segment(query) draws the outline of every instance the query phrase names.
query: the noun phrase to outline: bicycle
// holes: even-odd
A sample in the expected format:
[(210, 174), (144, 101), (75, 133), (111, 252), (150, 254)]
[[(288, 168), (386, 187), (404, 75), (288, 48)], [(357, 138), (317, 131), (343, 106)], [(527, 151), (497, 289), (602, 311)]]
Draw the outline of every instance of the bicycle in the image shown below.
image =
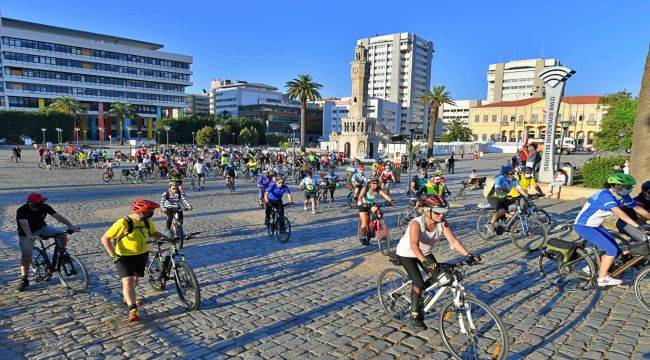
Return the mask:
[(419, 215), (417, 212), (417, 208), (416, 206), (418, 198), (409, 198), (409, 203), (410, 207), (402, 211), (398, 216), (398, 226), (401, 232), (407, 231), (406, 230), (410, 221)]
[(498, 237), (506, 232), (510, 235), (512, 241), (515, 246), (520, 249), (529, 252), (535, 251), (545, 246), (547, 242), (547, 228), (542, 222), (536, 219), (525, 216), (522, 210), (521, 202), (524, 197), (517, 197), (512, 205), (515, 212), (505, 219), (502, 216), (494, 225), (496, 231), (492, 232), (488, 230), (487, 225), (494, 213), (494, 211), (489, 204), (479, 204), (479, 214), (476, 224), (476, 228), (479, 235), (483, 240), (490, 240)]
[[(179, 208), (173, 210), (173, 214), (172, 221), (170, 229), (173, 236), (179, 238), (179, 249), (182, 249), (184, 244), (185, 238), (185, 234), (183, 226), (183, 222), (180, 220), (180, 216), (183, 210), (180, 206)], [(189, 208), (184, 211), (192, 211)]]
[[(438, 312), (439, 316), (438, 330), (445, 346), (455, 359), (472, 359), (477, 358), (504, 359), (508, 353), (509, 342), (506, 327), (496, 311), (487, 304), (474, 296), (462, 286), (466, 271), (470, 265), (465, 261), (454, 264), (444, 263), (438, 264), (439, 270), (432, 284), (422, 292), (422, 310), (425, 316), (434, 312), (434, 307), (446, 292), (451, 292), (451, 299), (442, 304)], [(377, 292), (382, 309), (390, 318), (399, 323), (405, 323), (409, 317), (410, 307), (410, 299), (412, 283), (404, 272), (396, 268), (390, 268), (383, 271), (377, 281)], [(399, 267), (399, 258), (390, 258), (392, 263)]]
[(111, 169), (113, 168), (108, 168), (102, 172), (102, 180), (105, 182), (111, 182), (114, 177), (114, 171)]
[[(55, 272), (62, 284), (74, 293), (81, 293), (85, 292), (88, 286), (89, 280), (88, 274), (84, 265), (77, 257), (69, 253), (66, 248), (62, 248), (58, 237), (66, 233), (71, 235), (74, 231), (69, 230), (48, 236), (40, 235), (39, 244), (35, 246), (31, 262), (31, 267), (30, 271), (34, 274), (37, 282), (49, 282)], [(48, 257), (47, 250), (54, 245), (52, 260)], [(47, 246), (44, 245), (43, 240), (54, 239), (54, 243)]]
[[(522, 211), (524, 215), (530, 218), (536, 219), (547, 225), (552, 225), (552, 220), (551, 216), (548, 212), (543, 209), (539, 208), (533, 201), (526, 201), (522, 207)], [(534, 194), (536, 195), (531, 195), (531, 198), (538, 198), (542, 195)]]
[[(378, 210), (370, 214), (370, 220), (368, 226), (368, 232), (365, 236), (368, 244), (373, 239), (377, 240), (378, 248), (381, 254), (388, 256), (390, 252), (390, 232), (388, 227), (385, 222), (383, 217), (383, 213), (379, 207), (379, 205), (374, 205), (378, 207)], [(359, 237), (364, 236), (361, 232), (359, 227), (358, 235), (359, 233)], [(390, 202), (389, 204), (386, 206), (390, 206)]]
[(7, 162), (12, 163), (17, 163), (18, 161), (18, 160), (15, 154), (14, 155), (13, 152), (9, 158), (7, 158)]
[[(272, 205), (266, 205), (271, 207), (271, 215), (269, 224), (267, 226), (267, 230), (269, 237), (273, 237), (275, 235), (276, 239), (281, 243), (285, 243), (289, 240), (291, 233), (291, 224), (288, 218), (285, 216), (281, 218), (280, 215)], [(287, 206), (293, 203), (286, 203), (282, 206)]]
[[(329, 187), (326, 185), (322, 185), (318, 187), (318, 193), (317, 200), (319, 203), (323, 203), (328, 202), (329, 196)], [(331, 199), (329, 202), (329, 206), (331, 207)]]
[[(156, 249), (149, 251), (150, 256), (145, 270), (147, 279), (154, 290), (159, 291), (163, 291), (166, 286), (166, 282), (173, 277), (177, 292), (183, 306), (188, 310), (194, 310), (198, 309), (201, 301), (200, 287), (194, 271), (186, 261), (183, 254), (179, 253), (177, 243), (181, 240), (177, 237), (168, 239), (163, 237), (147, 243), (156, 244)], [(200, 234), (199, 231), (186, 235), (185, 240), (189, 240), (194, 236)], [(165, 249), (161, 248), (165, 244), (170, 244), (169, 248)]]

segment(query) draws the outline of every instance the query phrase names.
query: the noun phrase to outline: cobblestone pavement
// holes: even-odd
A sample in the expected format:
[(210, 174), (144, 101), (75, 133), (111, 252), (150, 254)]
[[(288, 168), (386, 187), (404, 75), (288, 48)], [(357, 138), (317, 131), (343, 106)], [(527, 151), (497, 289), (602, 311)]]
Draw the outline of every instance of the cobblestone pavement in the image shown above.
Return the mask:
[[(209, 182), (204, 193), (188, 192), (196, 211), (186, 214), (186, 231), (202, 231), (202, 235), (183, 249), (200, 282), (203, 301), (198, 311), (184, 312), (172, 286), (158, 294), (144, 280), (139, 289), (143, 295), (142, 322), (129, 326), (115, 269), (101, 247), (99, 238), (115, 219), (126, 214), (130, 202), (138, 195), (158, 201), (165, 184), (139, 185), (103, 184), (100, 170), (39, 170), (32, 152), (25, 152), (26, 164), (7, 164), (8, 151), (0, 151), (0, 208), (0, 285), (0, 358), (152, 358), (163, 359), (190, 358), (348, 358), (352, 359), (387, 358), (448, 358), (438, 334), (436, 314), (427, 319), (430, 329), (419, 333), (387, 319), (379, 305), (375, 289), (378, 273), (392, 265), (372, 247), (362, 247), (356, 239), (356, 213), (346, 209), (342, 200), (346, 191), (336, 191), (341, 200), (314, 216), (297, 205), (286, 210), (295, 231), (286, 245), (268, 238), (255, 199), (256, 188), (239, 180), (235, 195), (228, 192), (222, 180)], [(518, 251), (507, 239), (484, 243), (474, 232), (475, 214), (462, 206), (478, 202), (479, 193), (456, 205), (448, 217), (461, 240), (484, 258), (484, 264), (471, 269), (467, 281), (472, 292), (495, 308), (507, 324), (511, 345), (511, 358), (550, 359), (640, 359), (650, 357), (648, 319), (628, 286), (602, 291), (561, 293), (544, 285), (537, 272), (536, 258)], [(81, 255), (90, 272), (90, 286), (85, 294), (69, 295), (56, 278), (49, 283), (32, 284), (27, 292), (17, 293), (19, 256), (15, 231), (15, 211), (32, 189), (44, 192), (55, 209), (82, 227), (82, 232), (73, 235), (69, 247), (72, 253)], [(457, 163), (457, 174), (447, 177), (455, 184), (474, 167), (484, 174), (491, 173), (506, 157), (490, 155), (479, 161), (464, 160)], [(546, 201), (540, 201), (558, 223), (572, 220), (582, 203)], [(436, 256), (444, 261), (457, 258), (443, 242), (435, 248)], [(396, 215), (405, 205), (405, 198), (399, 198), (402, 205), (386, 210), (389, 226), (396, 229)], [(160, 228), (164, 219), (158, 215), (154, 219)], [(400, 235), (396, 230), (391, 235), (395, 241)]]

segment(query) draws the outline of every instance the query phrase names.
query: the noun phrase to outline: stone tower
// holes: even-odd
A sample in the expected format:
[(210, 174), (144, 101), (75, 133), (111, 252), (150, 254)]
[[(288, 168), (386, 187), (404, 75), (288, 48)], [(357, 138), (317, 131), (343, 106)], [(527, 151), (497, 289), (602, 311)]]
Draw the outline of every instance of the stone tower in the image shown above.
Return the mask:
[(351, 63), (352, 94), (350, 104), (349, 117), (355, 119), (360, 119), (365, 117), (365, 107), (366, 103), (365, 94), (367, 94), (367, 52), (365, 48), (358, 46), (355, 50), (355, 59)]

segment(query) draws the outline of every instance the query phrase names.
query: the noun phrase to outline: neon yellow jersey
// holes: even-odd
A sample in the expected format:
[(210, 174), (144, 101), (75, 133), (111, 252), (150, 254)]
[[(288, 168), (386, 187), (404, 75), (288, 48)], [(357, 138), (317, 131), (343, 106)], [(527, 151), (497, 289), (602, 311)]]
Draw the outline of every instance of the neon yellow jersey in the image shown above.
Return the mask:
[[(538, 185), (534, 178), (527, 178), (524, 176), (520, 175), (516, 176), (522, 189), (528, 192), (530, 188), (534, 188)], [(513, 198), (521, 196), (519, 192), (518, 192), (516, 188), (512, 188), (508, 194), (508, 196), (513, 197)]]
[(258, 168), (259, 164), (256, 162), (249, 162), (247, 165), (249, 169), (254, 170)]
[(148, 247), (147, 243), (150, 235), (156, 232), (156, 228), (153, 221), (149, 220), (149, 227), (147, 230), (145, 221), (137, 221), (133, 220), (133, 231), (127, 235), (128, 231), (128, 223), (126, 219), (122, 218), (114, 223), (107, 231), (104, 235), (105, 236), (112, 239), (118, 240), (115, 249), (115, 254), (123, 256), (129, 256), (142, 254), (148, 252)]

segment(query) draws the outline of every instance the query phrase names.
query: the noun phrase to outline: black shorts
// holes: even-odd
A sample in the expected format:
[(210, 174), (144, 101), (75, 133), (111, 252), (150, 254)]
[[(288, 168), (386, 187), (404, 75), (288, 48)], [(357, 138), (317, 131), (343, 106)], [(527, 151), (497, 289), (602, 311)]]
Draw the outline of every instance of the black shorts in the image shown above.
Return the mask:
[(123, 256), (120, 261), (116, 265), (118, 276), (121, 278), (132, 276), (143, 277), (145, 268), (148, 258), (148, 252), (143, 254), (128, 256)]
[(369, 213), (372, 206), (374, 206), (375, 205), (365, 204), (361, 204), (363, 205), (358, 205), (358, 212), (361, 213)]
[(492, 197), (488, 197), (488, 202), (492, 207), (495, 211), (502, 209), (506, 211), (508, 210), (508, 208), (512, 203), (509, 199), (505, 198)]

